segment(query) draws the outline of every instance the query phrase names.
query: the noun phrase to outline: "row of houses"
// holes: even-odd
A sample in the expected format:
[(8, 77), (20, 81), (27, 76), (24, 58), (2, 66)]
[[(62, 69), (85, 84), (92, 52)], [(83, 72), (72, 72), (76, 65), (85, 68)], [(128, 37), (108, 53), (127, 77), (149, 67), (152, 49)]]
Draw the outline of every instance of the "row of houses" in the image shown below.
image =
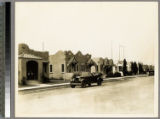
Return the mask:
[[(73, 75), (74, 73), (83, 72), (100, 72), (104, 74), (113, 73), (122, 71), (123, 61), (119, 61), (115, 64), (112, 59), (105, 58), (99, 57), (101, 58), (94, 58), (89, 54), (83, 54), (79, 51), (75, 54), (74, 54), (70, 51), (59, 51), (53, 55), (49, 55), (49, 52), (36, 51), (32, 49), (29, 48), (28, 45), (24, 44), (19, 44), (18, 55), (18, 78), (19, 84), (22, 84), (24, 80), (34, 80), (41, 81), (44, 79), (41, 77), (45, 77), (49, 79), (66, 79), (64, 80), (70, 79)], [(127, 70), (130, 71), (131, 67), (130, 63), (127, 63)]]

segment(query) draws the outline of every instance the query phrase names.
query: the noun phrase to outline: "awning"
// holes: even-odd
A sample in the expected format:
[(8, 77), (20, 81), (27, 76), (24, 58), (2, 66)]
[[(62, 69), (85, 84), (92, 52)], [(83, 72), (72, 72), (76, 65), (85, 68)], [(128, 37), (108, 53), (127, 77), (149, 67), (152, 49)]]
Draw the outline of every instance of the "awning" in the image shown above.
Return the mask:
[(21, 54), (17, 57), (20, 58), (33, 59), (42, 60), (42, 58), (34, 55), (32, 54), (23, 54), (25, 53)]

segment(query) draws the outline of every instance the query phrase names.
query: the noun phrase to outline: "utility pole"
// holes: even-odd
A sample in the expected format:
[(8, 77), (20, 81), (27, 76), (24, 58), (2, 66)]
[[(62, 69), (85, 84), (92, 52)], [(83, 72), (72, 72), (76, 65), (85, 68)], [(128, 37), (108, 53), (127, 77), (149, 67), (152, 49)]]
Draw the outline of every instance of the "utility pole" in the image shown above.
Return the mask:
[(119, 62), (120, 60), (120, 44), (119, 46)]
[(120, 60), (120, 50), (121, 46), (119, 44), (119, 62)]
[(111, 41), (111, 59), (113, 59), (113, 50), (112, 43), (112, 39)]
[(123, 46), (123, 60), (125, 57), (125, 46)]
[(42, 51), (44, 51), (44, 42), (42, 42)]
[(122, 56), (124, 57), (122, 57), (124, 60), (125, 56), (124, 51), (125, 53), (124, 48), (126, 48), (122, 45), (119, 45), (119, 61), (121, 58), (121, 50), (120, 52), (121, 48), (123, 53)]

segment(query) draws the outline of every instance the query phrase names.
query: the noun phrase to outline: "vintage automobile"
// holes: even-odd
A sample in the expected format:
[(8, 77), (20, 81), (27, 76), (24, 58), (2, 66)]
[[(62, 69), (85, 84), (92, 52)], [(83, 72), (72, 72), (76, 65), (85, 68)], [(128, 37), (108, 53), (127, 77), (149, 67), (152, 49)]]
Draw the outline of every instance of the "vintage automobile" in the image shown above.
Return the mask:
[(71, 79), (70, 84), (71, 87), (74, 88), (77, 86), (82, 86), (80, 87), (84, 88), (88, 85), (89, 86), (91, 86), (92, 83), (97, 83), (98, 87), (99, 86), (101, 85), (103, 81), (102, 74), (100, 73), (88, 73), (87, 75), (79, 74), (81, 75), (76, 75)]
[(148, 75), (151, 76), (155, 75), (154, 74), (154, 71), (149, 71)]

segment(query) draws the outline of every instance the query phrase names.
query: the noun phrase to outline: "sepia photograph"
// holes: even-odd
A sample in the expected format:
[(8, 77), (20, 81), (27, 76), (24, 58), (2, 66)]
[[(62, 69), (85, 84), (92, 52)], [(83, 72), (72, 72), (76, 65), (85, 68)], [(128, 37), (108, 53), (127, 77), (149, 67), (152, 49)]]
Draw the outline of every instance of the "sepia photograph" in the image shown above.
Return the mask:
[(158, 2), (100, 2), (96, 1), (88, 2), (82, 2), (78, 1), (74, 2), (55, 2), (16, 2), (15, 5), (15, 116), (18, 117), (158, 117)]

